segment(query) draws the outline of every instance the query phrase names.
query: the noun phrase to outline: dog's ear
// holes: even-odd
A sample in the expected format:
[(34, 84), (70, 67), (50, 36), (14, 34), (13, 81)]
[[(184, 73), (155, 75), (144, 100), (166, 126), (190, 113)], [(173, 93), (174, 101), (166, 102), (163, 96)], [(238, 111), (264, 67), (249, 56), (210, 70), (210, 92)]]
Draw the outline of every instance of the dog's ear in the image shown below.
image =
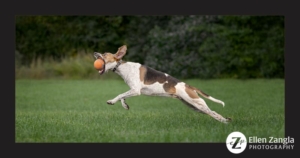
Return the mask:
[(125, 45), (121, 46), (115, 54), (115, 58), (117, 59), (121, 59), (126, 53), (127, 49), (127, 47), (128, 46)]

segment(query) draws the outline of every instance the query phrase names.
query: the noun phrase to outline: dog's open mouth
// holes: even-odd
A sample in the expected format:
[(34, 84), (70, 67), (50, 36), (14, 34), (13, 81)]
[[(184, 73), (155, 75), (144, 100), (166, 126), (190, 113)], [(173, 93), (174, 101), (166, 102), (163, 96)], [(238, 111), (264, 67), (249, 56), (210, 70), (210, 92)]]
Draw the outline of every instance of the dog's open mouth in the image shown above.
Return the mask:
[(104, 64), (101, 70), (98, 71), (101, 76), (105, 71), (105, 66), (106, 64), (104, 59), (100, 56), (98, 56), (98, 59), (101, 59), (104, 63)]
[[(101, 76), (105, 71), (105, 69), (104, 67), (103, 69), (98, 71)], [(105, 65), (103, 66), (105, 67)]]

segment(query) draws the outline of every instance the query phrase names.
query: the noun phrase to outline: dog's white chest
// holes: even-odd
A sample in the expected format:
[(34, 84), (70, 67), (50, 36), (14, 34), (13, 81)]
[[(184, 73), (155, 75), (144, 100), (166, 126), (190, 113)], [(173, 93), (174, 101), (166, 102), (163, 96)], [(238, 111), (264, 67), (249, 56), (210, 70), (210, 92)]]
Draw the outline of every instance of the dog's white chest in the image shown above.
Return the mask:
[(139, 79), (139, 67), (142, 65), (138, 63), (137, 63), (128, 62), (119, 67), (120, 70), (115, 72), (118, 74), (122, 77), (127, 85), (132, 89), (140, 89), (141, 85), (141, 81)]

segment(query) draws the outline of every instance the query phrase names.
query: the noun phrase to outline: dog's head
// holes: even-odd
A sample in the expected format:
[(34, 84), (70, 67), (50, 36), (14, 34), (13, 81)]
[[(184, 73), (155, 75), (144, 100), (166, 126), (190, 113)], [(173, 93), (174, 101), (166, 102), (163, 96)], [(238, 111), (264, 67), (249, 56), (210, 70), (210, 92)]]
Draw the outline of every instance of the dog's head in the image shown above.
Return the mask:
[(109, 71), (107, 70), (111, 70), (116, 67), (118, 61), (120, 61), (124, 55), (125, 55), (127, 50), (127, 46), (126, 45), (122, 45), (124, 46), (121, 46), (115, 54), (114, 54), (107, 52), (103, 53), (103, 54), (96, 52), (94, 52), (94, 55), (95, 59), (101, 58), (104, 62), (104, 65), (102, 70), (99, 70), (100, 75), (104, 74), (102, 73)]

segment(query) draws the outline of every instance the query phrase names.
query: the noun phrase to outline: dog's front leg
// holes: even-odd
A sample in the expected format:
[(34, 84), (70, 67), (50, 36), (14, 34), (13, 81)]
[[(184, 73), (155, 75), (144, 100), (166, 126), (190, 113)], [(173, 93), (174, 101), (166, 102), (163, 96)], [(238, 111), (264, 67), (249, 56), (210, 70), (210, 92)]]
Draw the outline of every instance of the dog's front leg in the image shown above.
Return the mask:
[(112, 104), (114, 104), (121, 99), (123, 99), (134, 96), (140, 95), (140, 91), (133, 89), (132, 89), (128, 91), (119, 95), (113, 99), (112, 100), (108, 100), (107, 103), (108, 104), (114, 105)]
[(126, 103), (124, 98), (122, 98), (121, 101), (122, 106), (127, 110), (129, 110), (129, 107), (127, 103)]

